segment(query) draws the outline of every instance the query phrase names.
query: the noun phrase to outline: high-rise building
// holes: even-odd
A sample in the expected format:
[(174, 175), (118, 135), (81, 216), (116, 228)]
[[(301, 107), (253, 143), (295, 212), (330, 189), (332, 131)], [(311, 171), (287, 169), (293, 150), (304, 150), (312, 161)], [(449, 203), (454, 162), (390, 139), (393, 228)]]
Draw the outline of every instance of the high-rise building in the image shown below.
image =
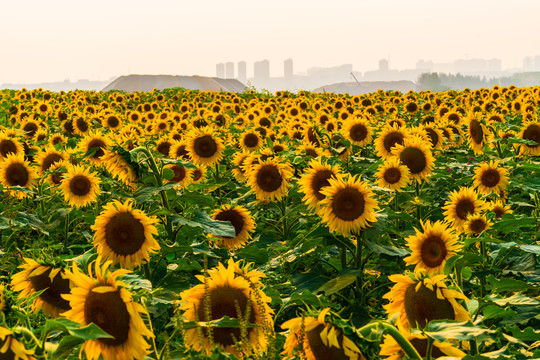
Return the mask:
[(245, 61), (241, 61), (237, 63), (238, 75), (238, 80), (243, 83), (245, 83), (247, 80), (247, 66)]
[(389, 69), (389, 61), (386, 59), (381, 59), (379, 62), (379, 66), (378, 70), (381, 71), (388, 71)]
[(216, 77), (220, 78), (224, 78), (225, 76), (225, 65), (223, 63), (220, 63), (216, 64)]
[(227, 62), (225, 65), (225, 78), (229, 79), (233, 79), (235, 77), (234, 74), (234, 63), (232, 62)]
[(254, 63), (254, 77), (257, 81), (258, 80), (264, 79), (263, 80), (269, 79), (270, 75), (269, 67), (269, 61), (267, 60), (263, 60)]
[(291, 58), (284, 60), (284, 78), (288, 79), (292, 79), (293, 75), (293, 61)]

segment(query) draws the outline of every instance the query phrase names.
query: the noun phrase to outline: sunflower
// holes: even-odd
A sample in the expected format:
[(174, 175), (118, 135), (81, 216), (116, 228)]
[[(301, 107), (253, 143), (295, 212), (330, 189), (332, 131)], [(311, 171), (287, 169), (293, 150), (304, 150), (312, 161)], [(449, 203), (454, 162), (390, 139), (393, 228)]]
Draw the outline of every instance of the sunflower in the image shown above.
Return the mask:
[(513, 213), (513, 211), (510, 206), (510, 205), (505, 204), (500, 200), (498, 200), (488, 205), (489, 210), (493, 211), (495, 215), (495, 219), (499, 219), (505, 214), (509, 214)]
[(205, 178), (207, 170), (206, 167), (202, 166), (200, 166), (192, 170), (192, 174), (191, 172), (192, 179), (192, 183), (201, 183)]
[(295, 152), (300, 155), (304, 157), (318, 158), (319, 157), (325, 154), (325, 152), (320, 148), (311, 144), (304, 144), (299, 146)]
[(491, 227), (492, 224), (487, 218), (484, 214), (480, 214), (470, 214), (467, 219), (464, 225), (465, 232), (470, 235), (480, 235), (486, 230)]
[(155, 150), (159, 152), (161, 155), (165, 156), (169, 156), (169, 155), (173, 142), (168, 136), (162, 136), (156, 143), (156, 145)]
[(20, 292), (17, 299), (25, 299), (40, 291), (45, 290), (32, 302), (32, 310), (37, 313), (40, 309), (49, 316), (54, 317), (58, 317), (60, 313), (70, 309), (69, 302), (62, 298), (62, 294), (69, 294), (71, 290), (71, 283), (66, 277), (63, 269), (41, 264), (29, 258), (24, 258), (26, 263), (19, 266), (22, 270), (12, 276), (11, 283), (14, 291)]
[(477, 192), (473, 188), (463, 187), (457, 191), (453, 191), (450, 195), (449, 200), (445, 201), (444, 210), (445, 220), (452, 223), (454, 227), (460, 229), (465, 223), (468, 215), (480, 212), (484, 206), (484, 202), (478, 198)]
[(377, 218), (376, 211), (379, 207), (372, 190), (368, 186), (367, 182), (362, 182), (355, 176), (349, 176), (347, 182), (341, 176), (329, 179), (330, 185), (322, 189), (321, 193), (327, 197), (320, 202), (321, 207), (319, 211), (322, 221), (328, 225), (331, 232), (337, 231), (345, 236), (370, 226), (369, 222), (376, 222)]
[(540, 123), (536, 122), (532, 122), (525, 125), (519, 135), (519, 137), (525, 140), (533, 141), (537, 144), (522, 144), (520, 154), (527, 154), (532, 156), (536, 156), (540, 155)]
[(176, 141), (171, 145), (170, 150), (168, 156), (172, 159), (180, 159), (184, 160), (189, 161), (190, 159), (187, 149), (187, 145), (185, 142), (181, 141)]
[(43, 150), (38, 153), (35, 159), (40, 168), (41, 175), (44, 175), (51, 166), (56, 163), (67, 159), (67, 156), (61, 152), (57, 150), (52, 146), (48, 146)]
[(442, 149), (445, 136), (442, 130), (436, 127), (428, 125), (423, 125), (422, 128), (425, 132), (427, 136), (428, 140), (431, 145), (432, 149)]
[(54, 134), (50, 136), (49, 140), (49, 144), (53, 146), (59, 144), (63, 145), (67, 143), (67, 139), (64, 135), (60, 134)]
[(476, 155), (483, 153), (483, 149), (485, 145), (490, 143), (492, 136), (491, 132), (486, 128), (484, 124), (474, 116), (469, 117), (468, 130), (469, 138), (468, 136), (469, 147), (473, 150)]
[(289, 164), (278, 161), (277, 159), (269, 158), (268, 160), (262, 161), (255, 165), (253, 165), (247, 174), (248, 180), (248, 184), (255, 193), (258, 201), (269, 202), (276, 200), (281, 200), (286, 194), (287, 189), (290, 185), (288, 181), (293, 176), (293, 170)]
[(137, 185), (136, 184), (138, 177), (137, 173), (132, 164), (131, 164), (119, 153), (115, 151), (111, 150), (107, 150), (105, 155), (103, 159), (106, 165), (105, 167), (110, 174), (124, 184), (130, 188), (135, 189)]
[(5, 287), (3, 283), (0, 283), (0, 313), (2, 313), (6, 307), (6, 303), (5, 292)]
[(425, 327), (428, 322), (434, 320), (452, 320), (465, 321), (470, 319), (470, 315), (464, 307), (457, 302), (458, 299), (468, 300), (460, 291), (448, 289), (445, 281), (447, 275), (439, 275), (429, 276), (423, 271), (403, 275), (399, 274), (389, 276), (389, 280), (396, 283), (391, 289), (383, 298), (387, 299), (391, 302), (383, 306), (385, 308), (389, 318), (397, 316), (397, 325), (400, 331), (406, 333), (410, 333), (410, 328)]
[(260, 135), (257, 131), (248, 131), (243, 134), (240, 140), (240, 146), (242, 150), (247, 151), (255, 151), (261, 147), (263, 142)]
[(61, 183), (61, 187), (65, 201), (71, 206), (78, 208), (83, 207), (95, 201), (100, 192), (99, 186), (101, 181), (95, 172), (92, 172), (88, 169), (82, 166), (74, 165), (68, 168), (64, 178)]
[(155, 225), (158, 221), (153, 217), (149, 217), (142, 211), (137, 209), (133, 209), (133, 203), (128, 200), (124, 203), (114, 200), (106, 205), (91, 227), (96, 232), (94, 236), (93, 243), (99, 253), (105, 260), (109, 258), (116, 264), (119, 263), (122, 267), (130, 269), (141, 264), (145, 261), (149, 261), (149, 254), (160, 250), (160, 246), (154, 238), (158, 233)]
[(0, 132), (0, 160), (2, 160), (9, 154), (19, 154), (24, 153), (24, 149), (22, 144), (17, 140), (8, 136), (5, 132)]
[(378, 186), (392, 190), (398, 191), (402, 189), (407, 186), (411, 179), (409, 167), (401, 164), (399, 158), (395, 157), (389, 157), (379, 168), (376, 174)]
[[(14, 154), (9, 153), (0, 164), (0, 182), (5, 188), (18, 186), (30, 189), (36, 184), (36, 175), (34, 169), (30, 166), (29, 162), (24, 159), (24, 153)], [(27, 193), (18, 190), (9, 190), (10, 195), (14, 196), (20, 199), (27, 197)]]
[(83, 343), (81, 350), (85, 352), (86, 356), (89, 360), (97, 360), (101, 356), (104, 360), (129, 359), (144, 359), (150, 347), (144, 337), (154, 337), (153, 333), (147, 328), (140, 315), (147, 312), (142, 305), (133, 301), (132, 296), (124, 283), (116, 278), (130, 272), (129, 270), (121, 269), (112, 272), (108, 269), (112, 263), (110, 260), (100, 265), (101, 258), (99, 256), (94, 265), (95, 270), (92, 274), (92, 265), (88, 266), (89, 275), (82, 273), (74, 262), (71, 271), (66, 271), (66, 275), (72, 282), (74, 286), (71, 293), (63, 296), (70, 304), (71, 310), (64, 312), (63, 316), (84, 326), (94, 322), (113, 338), (99, 338), (95, 340), (89, 340)]
[(474, 178), (474, 186), (478, 189), (478, 193), (488, 195), (493, 191), (499, 193), (501, 190), (504, 191), (509, 181), (508, 176), (508, 171), (503, 168), (498, 166), (500, 162), (496, 161), (491, 161), (488, 163), (483, 163), (478, 167), (476, 168)]
[(399, 157), (400, 161), (409, 168), (412, 179), (419, 181), (423, 178), (426, 179), (431, 172), (434, 165), (434, 159), (429, 146), (426, 142), (417, 137), (413, 136), (405, 139), (403, 145), (397, 144), (392, 150), (392, 154)]
[(251, 234), (255, 229), (256, 225), (249, 211), (245, 208), (238, 205), (234, 206), (227, 205), (223, 205), (212, 214), (212, 219), (220, 221), (229, 221), (235, 230), (235, 237), (226, 237), (216, 236), (212, 234), (209, 234), (216, 244), (217, 246), (226, 248), (229, 250), (237, 249), (245, 245), (251, 238)]
[(122, 122), (120, 118), (115, 114), (110, 114), (106, 116), (105, 116), (103, 124), (109, 128), (109, 129), (114, 130), (118, 129), (122, 126)]
[(56, 188), (56, 187), (60, 185), (62, 181), (65, 174), (65, 169), (72, 165), (66, 160), (61, 160), (63, 161), (56, 162), (51, 165), (48, 170), (49, 175), (47, 176), (46, 181), (52, 186)]
[(52, 109), (49, 103), (40, 101), (36, 106), (35, 108), (38, 113), (42, 115), (47, 116), (52, 112)]
[(92, 132), (84, 138), (79, 142), (78, 149), (84, 154), (91, 153), (93, 154), (87, 157), (91, 162), (98, 164), (104, 159), (105, 151), (110, 148), (111, 142), (107, 136), (105, 136), (98, 132)]
[[(268, 345), (268, 339), (273, 330), (273, 311), (268, 305), (271, 300), (262, 290), (261, 278), (265, 276), (262, 272), (249, 270), (249, 265), (242, 267), (230, 258), (226, 267), (220, 262), (217, 267), (207, 271), (207, 275), (198, 275), (197, 279), (203, 283), (182, 292), (179, 311), (185, 320), (198, 322), (198, 328), (185, 330), (184, 343), (197, 351), (203, 351), (207, 354), (211, 353), (213, 346), (217, 345), (227, 352), (239, 357), (243, 355), (255, 354), (265, 351)], [(219, 327), (211, 327), (206, 324), (210, 321), (221, 319), (224, 315), (232, 319), (237, 319), (243, 324), (241, 328)]]
[(407, 265), (416, 265), (415, 270), (425, 269), (428, 274), (434, 274), (442, 272), (447, 259), (459, 252), (461, 247), (458, 243), (458, 237), (447, 225), (440, 221), (433, 223), (427, 221), (421, 223), (423, 232), (415, 228), (416, 234), (407, 238), (407, 244), (412, 252), (410, 256), (403, 259)]
[(408, 132), (405, 128), (401, 128), (395, 124), (391, 126), (385, 126), (375, 141), (375, 148), (378, 155), (384, 159), (392, 155), (392, 150), (394, 146), (399, 144), (403, 144), (405, 139), (409, 136)]
[(192, 175), (193, 169), (188, 169), (181, 165), (175, 164), (167, 164), (163, 168), (172, 170), (174, 174), (170, 179), (166, 180), (166, 184), (167, 183), (173, 182), (178, 184), (179, 185), (174, 187), (178, 189), (184, 188), (191, 184), (193, 180)]
[(333, 166), (319, 160), (311, 160), (309, 165), (310, 167), (302, 177), (298, 181), (300, 191), (305, 194), (303, 201), (307, 204), (309, 209), (316, 209), (320, 201), (326, 197), (321, 192), (322, 187), (330, 186), (329, 179), (337, 177), (340, 171), (337, 166)]
[(0, 358), (3, 359), (26, 360), (36, 360), (33, 356), (34, 352), (25, 348), (24, 344), (19, 341), (13, 337), (13, 333), (8, 329), (0, 326)]
[[(448, 342), (442, 342), (434, 341), (431, 353), (431, 359), (436, 359), (447, 356), (460, 359), (466, 356), (465, 353)], [(383, 344), (381, 346), (380, 355), (386, 356), (386, 360), (400, 360), (405, 358), (405, 354), (400, 346), (393, 337), (389, 335), (385, 335)], [(413, 346), (422, 358), (426, 358), (427, 354), (428, 341), (426, 335), (406, 333), (404, 335)]]
[(91, 126), (88, 121), (83, 115), (79, 114), (77, 114), (77, 115), (73, 117), (73, 125), (75, 133), (82, 136), (86, 135), (89, 131), (91, 127)]
[(354, 144), (360, 146), (364, 146), (371, 143), (373, 130), (369, 124), (369, 121), (364, 118), (358, 117), (348, 121), (342, 130), (343, 136)]
[(298, 355), (303, 359), (308, 360), (331, 359), (355, 360), (364, 359), (360, 351), (353, 341), (346, 337), (340, 329), (331, 323), (326, 321), (325, 318), (330, 308), (326, 308), (319, 313), (317, 317), (312, 316), (298, 317), (286, 321), (281, 327), (290, 330), (285, 341), (283, 354), (285, 359), (296, 359)]
[(187, 149), (190, 157), (194, 163), (202, 165), (210, 166), (220, 161), (223, 156), (224, 145), (220, 139), (212, 135), (212, 131), (208, 128), (201, 128), (193, 131), (187, 141)]

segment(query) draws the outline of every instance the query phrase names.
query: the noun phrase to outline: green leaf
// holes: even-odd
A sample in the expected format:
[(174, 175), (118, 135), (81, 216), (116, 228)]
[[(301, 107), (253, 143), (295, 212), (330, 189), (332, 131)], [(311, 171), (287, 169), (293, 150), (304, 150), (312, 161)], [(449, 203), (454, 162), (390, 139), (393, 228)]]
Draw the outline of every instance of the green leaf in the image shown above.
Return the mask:
[(194, 192), (187, 192), (187, 191), (177, 197), (179, 200), (183, 202), (199, 206), (213, 207), (214, 206), (216, 201), (215, 200), (212, 196), (198, 193)]
[(325, 292), (327, 296), (335, 293), (343, 289), (351, 284), (356, 281), (357, 278), (360, 273), (360, 270), (354, 269), (345, 269), (339, 273), (339, 275), (335, 278), (330, 280), (321, 286), (316, 292)]
[(540, 245), (522, 245), (517, 248), (523, 251), (537, 255), (540, 255)]
[(467, 280), (471, 278), (472, 274), (472, 270), (469, 266), (465, 266), (462, 271), (462, 275), (463, 279)]
[(163, 178), (167, 180), (171, 180), (175, 176), (175, 172), (171, 169), (167, 168), (164, 168), (163, 171)]
[(212, 234), (216, 236), (231, 237), (235, 237), (236, 233), (235, 229), (229, 221), (226, 222), (213, 220), (207, 213), (202, 211), (198, 211), (193, 219), (187, 219), (180, 216), (176, 216), (172, 217), (172, 223), (175, 224), (186, 225), (192, 227), (199, 227), (203, 229), (206, 233)]
[(149, 200), (155, 195), (159, 193), (161, 191), (165, 191), (173, 188), (179, 184), (176, 183), (170, 183), (160, 187), (146, 186), (140, 188), (134, 193), (134, 197), (137, 203), (143, 203)]
[(514, 316), (516, 312), (510, 309), (505, 309), (496, 305), (488, 305), (483, 311), (484, 316), (484, 320)]
[(499, 295), (495, 295), (487, 296), (486, 299), (493, 302), (498, 305), (502, 306), (513, 305), (540, 305), (540, 299), (533, 298), (526, 296), (521, 293), (517, 293), (511, 296), (503, 298)]
[(320, 306), (320, 302), (318, 297), (308, 290), (305, 290), (301, 293), (296, 293), (298, 292), (293, 293), (289, 299), (284, 299), (285, 305), (290, 305), (294, 304), (303, 305), (301, 306), (307, 305), (315, 307), (319, 307)]
[(411, 254), (410, 253), (410, 252), (404, 249), (396, 248), (391, 246), (383, 245), (378, 245), (368, 240), (364, 240), (364, 244), (367, 245), (365, 246), (376, 253), (381, 254), (386, 254), (384, 255), (403, 257)]
[(516, 325), (514, 325), (508, 329), (512, 332), (512, 336), (520, 340), (525, 341), (540, 341), (540, 330), (536, 330), (531, 327), (528, 327), (522, 330)]
[(254, 245), (253, 245), (242, 248), (238, 251), (237, 255), (248, 262), (253, 262), (256, 264), (265, 264), (269, 259), (269, 255), (267, 249), (261, 249)]
[(487, 279), (492, 292), (516, 291), (525, 290), (532, 288), (534, 286), (523, 281), (510, 278), (503, 278), (499, 280), (492, 275), (488, 275)]
[(436, 320), (428, 323), (423, 330), (413, 330), (413, 333), (420, 334), (424, 334), (439, 342), (443, 342), (451, 339), (460, 341), (479, 340), (481, 341), (485, 339), (487, 334), (492, 334), (496, 331), (476, 326), (471, 321), (463, 322), (448, 320)]
[(54, 358), (59, 359), (67, 359), (76, 347), (85, 342), (86, 341), (79, 337), (73, 336), (64, 336), (60, 341), (56, 349), (53, 354)]

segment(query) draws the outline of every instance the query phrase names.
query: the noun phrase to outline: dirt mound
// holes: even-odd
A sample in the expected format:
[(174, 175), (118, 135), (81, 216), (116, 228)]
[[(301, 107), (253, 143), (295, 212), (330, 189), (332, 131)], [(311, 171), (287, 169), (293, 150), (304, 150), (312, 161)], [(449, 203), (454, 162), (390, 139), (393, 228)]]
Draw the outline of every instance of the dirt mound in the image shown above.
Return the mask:
[(186, 89), (208, 91), (243, 92), (246, 86), (236, 79), (223, 79), (214, 77), (194, 76), (164, 75), (128, 75), (124, 76), (120, 76), (104, 88), (103, 91), (115, 91), (120, 90), (128, 92), (141, 91), (151, 91), (155, 88), (159, 90), (176, 87), (181, 87)]
[(386, 90), (397, 90), (404, 93), (408, 92), (410, 90), (416, 91), (416, 84), (410, 81), (404, 81), (386, 81), (364, 82), (357, 83), (355, 82), (346, 82), (326, 85), (313, 90), (313, 92), (319, 93), (324, 92), (329, 92), (342, 94), (347, 93), (351, 95), (357, 95), (375, 92), (379, 89)]

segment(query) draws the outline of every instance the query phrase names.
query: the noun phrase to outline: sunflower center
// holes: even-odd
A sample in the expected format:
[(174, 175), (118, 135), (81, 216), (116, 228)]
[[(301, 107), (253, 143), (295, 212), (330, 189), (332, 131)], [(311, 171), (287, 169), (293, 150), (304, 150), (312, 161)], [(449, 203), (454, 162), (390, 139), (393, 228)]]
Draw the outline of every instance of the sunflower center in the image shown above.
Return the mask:
[[(314, 356), (316, 360), (323, 360), (330, 359), (343, 360), (347, 360), (350, 358), (345, 354), (343, 349), (332, 346), (326, 346), (322, 340), (320, 334), (324, 330), (325, 326), (324, 324), (320, 324), (311, 330), (307, 331), (305, 335), (308, 341), (310, 349)], [(338, 343), (342, 342), (343, 335), (340, 333), (338, 337)]]
[(317, 152), (313, 149), (311, 148), (309, 148), (305, 150), (306, 155), (311, 157), (316, 158), (318, 156)]
[(56, 153), (52, 153), (48, 155), (47, 155), (44, 159), (41, 167), (43, 172), (47, 171), (50, 167), (50, 166), (54, 164), (55, 162), (60, 161), (64, 158), (58, 154)]
[(134, 254), (141, 249), (145, 241), (145, 231), (144, 226), (141, 221), (133, 216), (131, 212), (121, 212), (114, 215), (107, 223), (105, 227), (105, 240), (108, 246), (117, 254), (125, 256)]
[(185, 145), (181, 145), (177, 147), (176, 152), (176, 156), (179, 158), (186, 158), (188, 154), (187, 150)]
[(114, 338), (104, 338), (96, 340), (108, 346), (118, 346), (124, 344), (128, 339), (130, 328), (130, 316), (126, 306), (118, 290), (106, 292), (96, 292), (93, 290), (102, 287), (100, 286), (89, 291), (84, 303), (84, 314), (86, 323), (94, 323)]
[(385, 148), (387, 152), (391, 152), (392, 148), (397, 144), (398, 144), (402, 145), (404, 141), (404, 138), (403, 134), (397, 131), (393, 131), (386, 135), (386, 136), (383, 143)]
[(196, 139), (194, 143), (194, 147), (195, 153), (199, 156), (203, 158), (209, 158), (215, 155), (218, 149), (217, 144), (213, 138), (209, 135), (204, 135)]
[(442, 299), (437, 298), (436, 289), (431, 290), (422, 284), (417, 292), (415, 289), (417, 284), (411, 284), (406, 291), (404, 302), (405, 302), (405, 311), (410, 325), (414, 327), (418, 324), (421, 328), (425, 327), (428, 322), (434, 320), (448, 319), (453, 320), (455, 319), (455, 313), (452, 305), (446, 298)]
[(353, 221), (357, 219), (362, 216), (365, 210), (365, 202), (363, 194), (355, 188), (347, 187), (346, 188), (339, 190), (334, 196), (332, 203), (332, 208), (333, 212), (338, 219), (345, 221)]
[(170, 179), (171, 182), (174, 182), (179, 183), (186, 178), (186, 169), (183, 167), (179, 165), (173, 165), (173, 166), (169, 168), (169, 169), (173, 170), (174, 174), (173, 178)]
[(362, 124), (356, 124), (351, 127), (350, 132), (350, 136), (352, 140), (356, 141), (360, 141), (364, 140), (367, 136), (367, 131), (366, 127)]
[(195, 169), (192, 173), (192, 177), (194, 181), (198, 181), (202, 176), (202, 174), (201, 170), (197, 169)]
[(110, 116), (107, 120), (107, 125), (108, 123), (109, 127), (114, 128), (118, 126), (119, 126), (120, 122), (118, 118), (114, 116)]
[(485, 221), (484, 221), (481, 219), (474, 219), (476, 220), (471, 221), (469, 225), (469, 229), (476, 234), (481, 234), (486, 228), (487, 227)]
[(27, 123), (23, 128), (24, 131), (27, 132), (29, 136), (33, 136), (38, 129), (37, 125), (36, 124), (31, 122), (32, 123)]
[[(240, 316), (245, 316), (249, 305), (249, 323), (255, 324), (255, 310), (248, 298), (243, 289), (235, 288), (228, 286), (220, 286), (210, 290), (210, 296), (204, 296), (203, 305), (197, 309), (199, 321), (204, 321), (217, 320), (225, 316), (236, 319)], [(241, 338), (241, 328), (236, 328), (219, 327), (221, 328), (213, 328), (214, 341), (224, 347), (235, 344), (235, 339), (240, 342)], [(205, 306), (210, 308), (209, 314), (205, 314)], [(239, 315), (236, 309), (238, 309), (242, 312)], [(209, 315), (210, 319), (205, 318)], [(207, 304), (209, 299), (210, 304)]]
[(252, 133), (251, 133), (244, 135), (244, 145), (249, 148), (252, 148), (257, 146), (259, 142), (259, 139), (257, 135)]
[(500, 175), (497, 169), (489, 169), (485, 171), (484, 171), (481, 177), (481, 183), (486, 187), (492, 188), (499, 184), (500, 179)]
[(401, 152), (400, 157), (401, 162), (407, 166), (410, 170), (412, 174), (417, 174), (421, 173), (425, 169), (427, 165), (427, 161), (426, 156), (422, 150), (414, 147), (407, 147)]
[(505, 212), (503, 208), (498, 206), (493, 209), (493, 210), (495, 214), (495, 218), (499, 219), (500, 218), (505, 214)]
[(326, 197), (320, 191), (323, 187), (328, 186), (330, 185), (329, 180), (335, 174), (330, 170), (320, 170), (315, 173), (312, 179), (311, 184), (311, 188), (315, 194), (316, 198), (320, 201), (324, 199)]
[[(216, 215), (215, 220), (222, 221), (228, 221), (231, 223), (235, 230), (235, 235), (238, 236), (241, 232), (244, 226), (244, 219), (241, 214), (236, 211), (236, 210), (231, 209), (220, 212)], [(226, 237), (229, 238), (231, 237)]]
[(64, 310), (69, 310), (70, 306), (68, 301), (62, 298), (62, 294), (70, 294), (70, 283), (68, 279), (64, 279), (59, 272), (51, 282), (50, 278), (51, 268), (46, 270), (46, 271), (39, 275), (29, 277), (29, 280), (32, 285), (33, 289), (37, 292), (45, 290), (40, 296), (43, 301), (57, 308)]
[(78, 129), (82, 132), (86, 132), (88, 129), (88, 123), (82, 118), (78, 118), (76, 121), (76, 125)]
[(0, 141), (0, 153), (3, 157), (10, 153), (16, 154), (17, 152), (17, 148), (15, 144), (12, 140), (8, 139), (4, 139)]
[(472, 119), (469, 125), (469, 130), (472, 140), (477, 144), (481, 144), (483, 140), (483, 136), (484, 136), (483, 130), (479, 121)]
[(422, 260), (428, 267), (433, 268), (437, 267), (441, 265), (445, 259), (447, 255), (447, 250), (445, 242), (440, 236), (432, 235), (423, 241), (421, 248), (421, 256)]
[(78, 196), (82, 196), (87, 195), (90, 191), (92, 187), (92, 183), (91, 182), (86, 176), (82, 175), (75, 175), (71, 180), (69, 186), (72, 193)]
[(436, 131), (430, 128), (425, 128), (426, 131), (433, 147), (436, 147), (439, 142), (439, 137)]
[(273, 192), (280, 188), (283, 180), (281, 175), (277, 167), (271, 164), (267, 164), (262, 166), (257, 173), (256, 177), (256, 181), (258, 185), (263, 191), (268, 192)]
[(94, 154), (92, 157), (92, 158), (96, 158), (96, 159), (101, 157), (105, 154), (103, 149), (105, 146), (105, 142), (100, 139), (92, 139), (88, 144), (87, 148), (88, 148), (89, 151), (92, 148), (99, 148)]
[(282, 145), (278, 144), (274, 145), (272, 149), (274, 153), (279, 153), (283, 151), (284, 151), (284, 147)]
[(8, 166), (5, 172), (5, 177), (10, 186), (24, 186), (28, 183), (29, 179), (29, 173), (27, 169), (23, 164), (19, 163), (13, 163)]
[(171, 143), (167, 141), (164, 141), (160, 143), (159, 144), (157, 147), (157, 151), (164, 155), (164, 156), (168, 156), (170, 149), (172, 144)]
[(401, 178), (401, 172), (398, 168), (394, 167), (386, 169), (383, 175), (384, 180), (389, 184), (394, 184), (398, 183)]
[(456, 214), (461, 220), (466, 220), (468, 214), (474, 213), (475, 209), (474, 203), (469, 199), (462, 199), (457, 203), (455, 208)]
[(525, 145), (530, 148), (535, 148), (539, 146), (540, 144), (540, 126), (536, 124), (530, 124), (523, 133), (523, 139), (534, 141), (538, 144), (534, 145)]

